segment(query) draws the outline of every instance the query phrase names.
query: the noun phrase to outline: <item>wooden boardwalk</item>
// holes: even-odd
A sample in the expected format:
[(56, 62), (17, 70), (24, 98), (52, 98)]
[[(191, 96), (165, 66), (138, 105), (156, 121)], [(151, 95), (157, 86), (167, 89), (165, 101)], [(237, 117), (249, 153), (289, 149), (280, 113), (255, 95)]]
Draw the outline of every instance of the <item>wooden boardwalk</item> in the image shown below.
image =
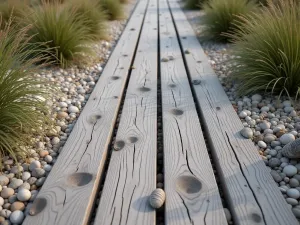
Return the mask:
[[(139, 0), (131, 17), (96, 86), (78, 120), (59, 157), (35, 201), (23, 225), (84, 225), (88, 224), (101, 225), (162, 225), (223, 225), (228, 224), (224, 211), (224, 202), (229, 209), (233, 218), (233, 224), (242, 225), (294, 225), (299, 224), (260, 157), (252, 141), (242, 138), (239, 133), (243, 126), (210, 65), (190, 25), (176, 0)], [(164, 208), (157, 211), (149, 206), (149, 196), (157, 186), (157, 180), (164, 180), (163, 187), (167, 195)], [(211, 157), (217, 170), (221, 186), (216, 182)], [(157, 173), (162, 165), (164, 177), (159, 179)], [(225, 192), (221, 199), (220, 188)], [(163, 148), (159, 149), (158, 142), (163, 144)], [(163, 161), (157, 156), (163, 153)], [(162, 133), (158, 132), (158, 127), (162, 127)], [(105, 165), (109, 161), (107, 171)]]

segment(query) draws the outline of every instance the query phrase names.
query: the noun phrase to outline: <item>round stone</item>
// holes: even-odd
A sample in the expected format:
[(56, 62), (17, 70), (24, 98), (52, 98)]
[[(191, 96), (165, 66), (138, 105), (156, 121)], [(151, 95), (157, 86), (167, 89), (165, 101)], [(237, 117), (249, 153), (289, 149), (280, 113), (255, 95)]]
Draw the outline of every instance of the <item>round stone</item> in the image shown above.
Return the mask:
[(300, 208), (296, 207), (295, 207), (291, 209), (293, 210), (292, 211), (296, 218), (300, 219)]
[(262, 96), (258, 94), (254, 94), (251, 98), (253, 102), (254, 101), (260, 102), (262, 100)]
[(68, 108), (68, 112), (71, 113), (78, 113), (79, 111), (78, 107), (74, 106), (69, 106)]
[(261, 112), (268, 112), (270, 110), (268, 106), (264, 106), (261, 108)]
[(13, 203), (16, 201), (17, 201), (17, 199), (16, 195), (13, 195), (8, 198), (8, 202), (12, 204)]
[(11, 223), (16, 224), (21, 224), (23, 222), (24, 218), (24, 213), (22, 211), (18, 210), (17, 210), (13, 212), (12, 212), (10, 216), (10, 219)]
[(32, 171), (33, 171), (37, 168), (41, 168), (41, 163), (37, 160), (33, 161), (32, 161), (29, 166), (29, 170)]
[(29, 200), (31, 196), (31, 192), (29, 190), (25, 189), (21, 189), (17, 194), (17, 197), (19, 201), (27, 201)]
[(44, 169), (45, 171), (50, 172), (52, 168), (52, 166), (47, 164), (45, 166), (44, 164)]
[(280, 142), (285, 145), (295, 140), (295, 136), (293, 134), (287, 133), (285, 134), (283, 134), (280, 138)]
[(226, 219), (228, 223), (231, 222), (232, 218), (230, 211), (226, 208), (224, 208), (224, 211)]
[(276, 136), (272, 134), (266, 134), (263, 139), (266, 143), (270, 143), (276, 140)]
[(19, 210), (23, 211), (25, 208), (25, 206), (23, 202), (17, 201), (13, 203), (12, 203), (11, 207), (11, 211), (13, 212), (17, 210)]
[(26, 182), (22, 184), (18, 189), (19, 190), (24, 188), (25, 189), (31, 190), (30, 189), (30, 184)]
[(7, 186), (9, 182), (9, 178), (3, 175), (1, 175), (0, 178), (0, 185), (3, 186)]
[(32, 170), (32, 176), (35, 177), (39, 178), (44, 176), (45, 174), (46, 173), (44, 169), (40, 168), (36, 168), (33, 172)]
[(241, 132), (240, 132), (243, 137), (250, 139), (253, 137), (253, 132), (251, 128), (246, 127), (242, 129)]
[(39, 153), (40, 157), (44, 157), (50, 154), (49, 153), (47, 150), (41, 150)]
[(274, 180), (278, 183), (282, 181), (282, 178), (278, 172), (274, 170), (270, 170), (272, 171), (270, 173)]
[(295, 166), (291, 165), (288, 165), (283, 168), (283, 173), (284, 173), (289, 177), (291, 177), (295, 175), (296, 173), (297, 175), (297, 168)]
[(3, 188), (3, 190), (1, 192), (1, 197), (4, 197), (2, 198), (6, 199), (13, 195), (14, 193), (14, 189), (10, 188)]
[(269, 167), (274, 168), (274, 167), (278, 167), (281, 163), (281, 161), (277, 158), (271, 158), (268, 162)]
[(45, 162), (50, 163), (51, 163), (53, 159), (52, 156), (48, 155), (44, 158)]
[(262, 141), (258, 141), (258, 146), (265, 149), (266, 147), (267, 149), (267, 144), (266, 143)]
[(11, 211), (6, 209), (2, 209), (0, 212), (0, 216), (4, 217), (5, 218), (9, 218), (10, 214), (11, 216)]
[(243, 112), (240, 112), (239, 116), (240, 118), (244, 118), (247, 117), (247, 113), (245, 111), (241, 111)]
[(52, 145), (56, 145), (59, 144), (60, 140), (58, 137), (53, 137), (52, 141), (51, 142)]
[(298, 180), (294, 178), (291, 178), (289, 182), (290, 186), (293, 187), (298, 187), (300, 184)]
[(27, 181), (31, 176), (32, 175), (28, 172), (23, 172), (22, 176), (22, 180), (25, 181)]
[(16, 189), (23, 184), (23, 180), (14, 178), (12, 178), (10, 183), (8, 187), (14, 189)]
[(36, 185), (39, 187), (43, 185), (46, 179), (45, 177), (43, 177), (39, 178), (36, 182)]
[(58, 112), (57, 114), (57, 118), (60, 119), (66, 119), (64, 118), (68, 117), (68, 113), (64, 112)]
[(286, 202), (291, 205), (293, 206), (298, 205), (298, 201), (296, 199), (292, 198), (286, 198)]
[(259, 127), (263, 130), (269, 129), (271, 126), (271, 124), (270, 123), (266, 121), (262, 121), (259, 125)]
[(300, 197), (300, 193), (297, 189), (293, 188), (287, 190), (287, 195), (292, 198), (297, 199)]

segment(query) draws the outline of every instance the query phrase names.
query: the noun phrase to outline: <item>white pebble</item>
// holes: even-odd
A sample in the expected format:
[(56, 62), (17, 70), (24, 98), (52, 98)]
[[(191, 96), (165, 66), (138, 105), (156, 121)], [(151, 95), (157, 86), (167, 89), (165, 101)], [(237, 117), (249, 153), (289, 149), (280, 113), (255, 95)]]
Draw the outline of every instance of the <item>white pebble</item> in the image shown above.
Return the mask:
[(300, 193), (297, 189), (293, 188), (292, 188), (288, 190), (287, 191), (287, 195), (292, 198), (297, 199), (300, 197)]
[(283, 174), (284, 172), (287, 176), (291, 177), (295, 175), (296, 173), (297, 175), (297, 168), (295, 166), (291, 165), (288, 165), (284, 167), (283, 170)]
[(31, 196), (31, 192), (29, 190), (25, 189), (21, 189), (17, 194), (17, 196), (18, 200), (23, 201), (27, 201), (29, 200)]

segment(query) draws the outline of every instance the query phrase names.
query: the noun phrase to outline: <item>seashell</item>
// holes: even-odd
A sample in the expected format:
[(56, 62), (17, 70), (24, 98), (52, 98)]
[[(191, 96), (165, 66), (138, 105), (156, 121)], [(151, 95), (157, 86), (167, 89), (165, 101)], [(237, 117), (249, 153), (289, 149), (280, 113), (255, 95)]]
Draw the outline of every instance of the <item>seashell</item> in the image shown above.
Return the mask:
[(159, 188), (158, 188), (154, 190), (151, 194), (149, 198), (149, 202), (152, 207), (156, 209), (160, 208), (164, 203), (165, 201), (165, 194), (164, 190), (163, 190)]
[(160, 61), (164, 62), (168, 62), (170, 60), (167, 58), (162, 58), (162, 60)]
[(289, 143), (283, 147), (282, 151), (282, 155), (288, 158), (300, 158), (300, 139), (296, 139), (296, 140)]

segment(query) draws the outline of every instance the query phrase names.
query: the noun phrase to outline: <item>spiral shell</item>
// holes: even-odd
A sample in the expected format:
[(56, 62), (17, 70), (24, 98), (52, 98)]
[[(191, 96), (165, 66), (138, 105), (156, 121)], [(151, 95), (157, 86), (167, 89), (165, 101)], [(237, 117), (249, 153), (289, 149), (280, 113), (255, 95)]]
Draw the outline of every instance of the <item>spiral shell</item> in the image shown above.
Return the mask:
[(165, 194), (164, 190), (163, 190), (159, 188), (158, 188), (154, 190), (151, 194), (149, 198), (149, 202), (152, 207), (156, 209), (160, 208), (164, 203), (165, 201)]
[(296, 140), (289, 143), (283, 147), (282, 151), (282, 155), (289, 158), (300, 158), (300, 139), (296, 139)]

